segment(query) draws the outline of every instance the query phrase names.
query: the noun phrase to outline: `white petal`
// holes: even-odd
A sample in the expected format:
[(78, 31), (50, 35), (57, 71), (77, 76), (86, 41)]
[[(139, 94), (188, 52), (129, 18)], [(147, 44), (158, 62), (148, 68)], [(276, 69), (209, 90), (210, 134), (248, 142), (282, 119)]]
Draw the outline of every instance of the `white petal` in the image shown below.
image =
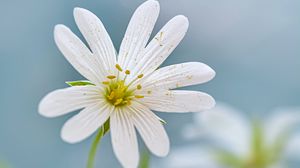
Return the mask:
[(203, 146), (200, 146), (194, 145), (192, 146), (183, 147), (172, 149), (172, 150), (169, 156), (163, 161), (161, 165), (156, 166), (156, 167), (160, 167), (181, 168), (222, 168), (223, 166), (218, 165), (213, 152)]
[(167, 112), (199, 112), (205, 110), (211, 109), (215, 104), (215, 100), (209, 95), (205, 93), (201, 92), (194, 91), (178, 90), (174, 90), (170, 91), (159, 91), (151, 92), (151, 94), (144, 93), (146, 95), (143, 99), (139, 100), (144, 104), (145, 104), (151, 109), (156, 111)]
[(143, 105), (137, 102), (133, 102), (131, 106), (129, 108), (131, 113), (134, 124), (144, 141), (147, 146), (152, 153), (158, 156), (165, 156), (168, 154), (170, 145), (168, 136), (162, 124), (159, 120), (158, 118), (150, 109)]
[(142, 53), (141, 58), (137, 64), (138, 65), (131, 65), (134, 67), (133, 74), (147, 74), (152, 72), (159, 67), (176, 47), (183, 38), (188, 28), (188, 24), (189, 24), (188, 20), (185, 16), (179, 15), (177, 16), (176, 16), (167, 23), (150, 42)]
[(111, 139), (114, 152), (123, 167), (128, 168), (135, 168), (138, 166), (139, 158), (138, 146), (136, 134), (132, 120), (130, 114), (125, 110), (118, 108), (116, 108), (114, 112), (112, 114), (110, 118)]
[(300, 159), (300, 135), (299, 133), (293, 136), (289, 139), (284, 153), (286, 157), (290, 158), (299, 159)]
[(272, 144), (275, 142), (273, 141), (279, 138), (279, 137), (288, 132), (296, 126), (300, 124), (300, 109), (279, 109), (273, 113), (276, 113), (268, 120), (265, 123), (266, 140), (268, 144)]
[(97, 65), (95, 65), (94, 56), (81, 40), (73, 33), (70, 29), (63, 25), (56, 25), (54, 31), (54, 35), (55, 41), (58, 47), (65, 57), (79, 73), (89, 80), (96, 84), (97, 83), (101, 82), (101, 78), (97, 73), (96, 69)]
[(125, 35), (121, 44), (118, 61), (122, 68), (127, 69), (128, 69), (134, 65), (136, 65), (137, 61), (140, 60), (140, 56), (141, 56), (140, 52), (144, 49), (148, 41), (156, 21), (159, 13), (159, 3), (155, 0), (148, 0), (137, 8), (131, 19), (127, 29)]
[(109, 35), (106, 30), (100, 19), (95, 15), (91, 12), (85, 9), (79, 8), (75, 8), (74, 11), (74, 16), (76, 23), (89, 45), (92, 51), (96, 57), (97, 63), (98, 61), (99, 66), (103, 67), (106, 72), (113, 73), (114, 71), (114, 67), (116, 63), (116, 53), (112, 42)]
[(85, 139), (94, 133), (109, 117), (111, 113), (112, 109), (112, 107), (103, 103), (99, 103), (88, 107), (83, 110), (78, 114), (67, 121), (64, 125), (61, 132), (61, 136), (63, 140), (69, 143), (76, 143), (81, 141)]
[(191, 124), (190, 127), (194, 127), (195, 134), (199, 134), (199, 132), (203, 132), (203, 136), (208, 138), (220, 145), (226, 149), (238, 155), (244, 156), (250, 152), (250, 148), (251, 130), (248, 119), (247, 121), (241, 114), (237, 111), (228, 106), (217, 103), (217, 105), (214, 109), (207, 111), (204, 113), (198, 113), (194, 114), (195, 118), (194, 124)]
[(46, 95), (41, 101), (39, 105), (39, 113), (44, 116), (47, 117), (55, 117), (63, 115), (68, 113), (88, 106), (96, 103), (102, 100), (102, 95), (100, 92), (99, 88), (94, 86), (73, 86), (75, 87), (71, 87), (63, 89), (56, 90)]
[(286, 168), (287, 166), (285, 162), (283, 161), (279, 161), (278, 163), (274, 163), (274, 164), (269, 166), (268, 168)]
[(185, 63), (173, 65), (161, 68), (157, 70), (142, 82), (144, 83), (142, 84), (143, 88), (155, 88), (170, 89), (187, 86), (191, 85), (200, 84), (208, 81), (212, 79), (215, 75), (215, 71), (205, 64), (197, 62), (187, 62), (189, 63)]

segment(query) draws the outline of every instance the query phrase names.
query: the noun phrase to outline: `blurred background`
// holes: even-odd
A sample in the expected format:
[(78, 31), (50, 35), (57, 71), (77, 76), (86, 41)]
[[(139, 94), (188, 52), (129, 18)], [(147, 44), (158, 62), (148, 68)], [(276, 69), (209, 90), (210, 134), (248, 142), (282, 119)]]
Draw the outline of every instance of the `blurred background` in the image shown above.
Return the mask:
[[(74, 7), (80, 7), (87, 8), (100, 17), (110, 34), (116, 48), (118, 49), (130, 18), (135, 9), (144, 0), (28, 0), (24, 1), (16, 0), (0, 0), (0, 74), (1, 78), (0, 97), (0, 159), (13, 168), (80, 168), (85, 167), (86, 161), (92, 138), (75, 145), (64, 143), (60, 138), (60, 129), (65, 121), (74, 114), (52, 119), (42, 118), (37, 111), (37, 107), (40, 100), (45, 94), (55, 89), (66, 87), (65, 81), (83, 79), (64, 58), (55, 45), (53, 38), (53, 29), (56, 24), (63, 23), (72, 29), (79, 36), (83, 38), (76, 26), (72, 15)], [(207, 84), (186, 88), (204, 91), (214, 96), (215, 100), (225, 102), (241, 110), (248, 116), (267, 116), (273, 109), (283, 106), (300, 106), (300, 0), (164, 0), (160, 0), (161, 8), (160, 16), (155, 28), (156, 33), (169, 19), (178, 14), (183, 14), (189, 18), (190, 26), (188, 33), (180, 45), (167, 60), (163, 65), (192, 61), (199, 61), (210, 65), (217, 73), (216, 78)], [(157, 113), (168, 122), (166, 128), (170, 136), (172, 148), (187, 144), (181, 136), (181, 129), (185, 124), (192, 121), (192, 114), (182, 114), (166, 115)], [(97, 158), (97, 167), (120, 167), (112, 151), (109, 134), (103, 139)], [(161, 158), (151, 157), (160, 162)]]

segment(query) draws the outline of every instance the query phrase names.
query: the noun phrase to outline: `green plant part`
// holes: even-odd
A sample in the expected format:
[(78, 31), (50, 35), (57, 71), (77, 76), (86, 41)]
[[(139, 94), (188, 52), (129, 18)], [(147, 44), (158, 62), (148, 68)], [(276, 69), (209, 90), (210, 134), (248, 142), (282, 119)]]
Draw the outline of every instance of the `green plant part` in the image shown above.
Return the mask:
[(64, 82), (70, 86), (80, 86), (91, 85), (95, 85), (93, 84), (89, 81), (83, 80), (79, 81), (70, 81)]
[(149, 151), (145, 150), (142, 155), (139, 165), (139, 168), (149, 168), (150, 166), (150, 155)]
[(244, 163), (244, 162), (240, 156), (235, 156), (237, 155), (230, 153), (232, 152), (228, 152), (224, 150), (218, 150), (216, 153), (216, 160), (222, 165), (227, 166), (225, 167), (236, 168), (242, 168)]
[(0, 160), (0, 168), (11, 168), (11, 166), (6, 162), (2, 160)]

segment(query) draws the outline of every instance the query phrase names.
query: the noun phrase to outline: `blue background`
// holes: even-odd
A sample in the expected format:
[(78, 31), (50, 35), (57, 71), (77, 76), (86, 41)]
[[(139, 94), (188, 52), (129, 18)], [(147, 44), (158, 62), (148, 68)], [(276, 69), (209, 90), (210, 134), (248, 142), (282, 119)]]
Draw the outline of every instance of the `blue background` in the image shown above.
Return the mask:
[[(73, 8), (78, 6), (89, 9), (101, 18), (112, 38), (116, 48), (118, 49), (129, 20), (136, 7), (144, 1), (136, 0), (90, 0), (86, 1), (72, 0), (0, 0), (0, 73), (1, 79), (0, 86), (0, 160), (6, 160), (14, 168), (80, 168), (84, 167), (92, 138), (75, 145), (66, 144), (59, 137), (61, 126), (71, 115), (53, 119), (44, 118), (38, 115), (37, 108), (40, 99), (47, 93), (55, 89), (65, 87), (64, 81), (83, 79), (64, 58), (55, 46), (53, 38), (53, 29), (56, 24), (62, 23), (68, 26), (77, 34), (82, 37), (75, 25), (72, 14)], [(202, 90), (214, 96), (216, 100), (228, 103), (250, 115), (265, 115), (277, 107), (286, 106), (300, 106), (300, 100), (300, 0), (294, 0), (175, 0), (161, 0), (161, 13), (155, 29), (156, 33), (170, 18), (178, 14), (185, 14), (190, 19), (190, 27), (186, 37), (165, 63), (163, 65), (191, 61), (198, 61), (206, 63), (218, 72), (216, 78), (207, 84), (190, 87), (190, 89)], [(185, 143), (180, 139), (179, 131), (185, 122), (191, 121), (192, 114), (160, 115), (169, 123), (165, 126), (170, 136), (173, 147)], [(111, 149), (109, 136), (105, 136), (96, 163), (101, 167), (120, 167)]]

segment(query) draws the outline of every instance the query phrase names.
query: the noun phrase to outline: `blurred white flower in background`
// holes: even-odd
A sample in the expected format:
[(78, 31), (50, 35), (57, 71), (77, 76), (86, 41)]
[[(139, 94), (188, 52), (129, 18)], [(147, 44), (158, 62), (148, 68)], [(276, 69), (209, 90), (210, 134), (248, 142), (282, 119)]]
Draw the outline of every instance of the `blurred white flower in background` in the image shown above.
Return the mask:
[(261, 168), (281, 168), (288, 167), (286, 164), (288, 160), (295, 159), (300, 159), (300, 132), (297, 132), (297, 127), (300, 123), (300, 109), (294, 109), (284, 108), (274, 111), (271, 116), (262, 120), (249, 120), (238, 111), (226, 105), (219, 105), (212, 110), (205, 113), (195, 114), (194, 122), (188, 125), (183, 131), (184, 137), (190, 140), (202, 140), (206, 142), (205, 145), (192, 145), (188, 147), (181, 147), (173, 150), (169, 157), (162, 163), (162, 167), (175, 168)]

